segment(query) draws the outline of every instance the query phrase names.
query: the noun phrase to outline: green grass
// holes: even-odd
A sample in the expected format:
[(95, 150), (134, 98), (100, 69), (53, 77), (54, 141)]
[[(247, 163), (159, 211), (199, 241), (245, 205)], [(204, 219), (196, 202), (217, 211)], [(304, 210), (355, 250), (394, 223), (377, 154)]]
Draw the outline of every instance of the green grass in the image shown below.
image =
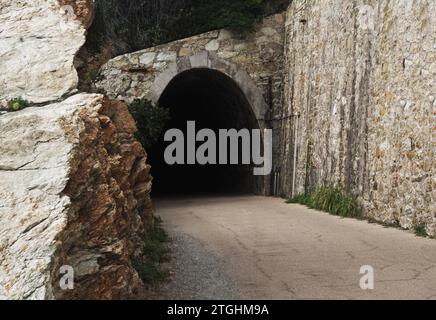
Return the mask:
[[(312, 193), (308, 194), (300, 194), (287, 200), (286, 203), (293, 204), (301, 204), (310, 208), (330, 213), (330, 214), (343, 217), (356, 218), (360, 220), (366, 219), (370, 223), (374, 223), (382, 225), (387, 228), (396, 228), (403, 229), (398, 222), (389, 223), (376, 220), (371, 217), (364, 218), (362, 208), (359, 206), (355, 197), (345, 194), (340, 189), (333, 187), (321, 187)], [(422, 223), (415, 226), (413, 230), (416, 236), (434, 239), (436, 237), (430, 237), (426, 230), (426, 225)]]
[(155, 218), (153, 227), (149, 235), (144, 244), (144, 255), (138, 258), (133, 259), (132, 264), (143, 282), (146, 284), (155, 285), (165, 280), (168, 276), (168, 272), (162, 268), (161, 264), (169, 261), (170, 258), (168, 245), (169, 239), (167, 234), (161, 226), (162, 222), (159, 218)]
[(287, 200), (286, 202), (289, 204), (297, 204), (308, 205), (309, 203), (310, 196), (306, 194), (299, 194), (294, 197)]
[(356, 198), (350, 195), (344, 194), (340, 189), (333, 187), (321, 187), (309, 194), (300, 194), (288, 200), (287, 203), (296, 203), (304, 205), (310, 208), (330, 213), (330, 214), (345, 217), (362, 219), (362, 209), (358, 204)]

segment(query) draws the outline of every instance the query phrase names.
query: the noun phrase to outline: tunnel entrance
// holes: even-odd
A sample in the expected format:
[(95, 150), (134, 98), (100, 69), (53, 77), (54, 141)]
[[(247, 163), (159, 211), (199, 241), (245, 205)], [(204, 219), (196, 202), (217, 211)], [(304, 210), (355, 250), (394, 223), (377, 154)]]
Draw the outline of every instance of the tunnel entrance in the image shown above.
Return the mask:
[[(187, 121), (195, 121), (196, 130), (211, 129), (218, 135), (219, 129), (259, 129), (259, 125), (255, 115), (244, 93), (235, 81), (220, 71), (204, 68), (195, 68), (182, 72), (173, 78), (162, 93), (159, 100), (159, 106), (170, 109), (170, 117), (165, 130), (175, 128), (179, 129), (186, 134)], [(258, 193), (260, 180), (252, 174), (253, 165), (167, 165), (164, 159), (164, 151), (171, 142), (164, 142), (163, 135), (158, 143), (149, 150), (150, 162), (154, 179), (153, 186), (153, 194), (158, 196), (188, 193), (216, 193), (220, 194), (239, 193)], [(239, 150), (240, 156), (242, 151), (240, 143)], [(203, 143), (199, 142), (197, 147)]]

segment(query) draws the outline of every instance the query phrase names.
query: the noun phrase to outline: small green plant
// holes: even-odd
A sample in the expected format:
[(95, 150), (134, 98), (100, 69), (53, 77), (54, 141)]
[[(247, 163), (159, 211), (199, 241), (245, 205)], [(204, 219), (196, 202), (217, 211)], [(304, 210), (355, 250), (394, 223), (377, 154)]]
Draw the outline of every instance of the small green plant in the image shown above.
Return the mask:
[(362, 210), (358, 204), (356, 198), (352, 196), (344, 194), (340, 189), (333, 187), (321, 187), (310, 194), (301, 194), (288, 200), (287, 203), (297, 203), (305, 205), (310, 208), (327, 212), (331, 214), (343, 217), (362, 218)]
[(162, 221), (155, 217), (154, 223), (149, 235), (144, 244), (144, 255), (140, 257), (133, 259), (132, 264), (143, 282), (147, 284), (154, 285), (166, 279), (168, 273), (162, 269), (161, 264), (170, 260), (168, 244), (169, 239), (167, 234), (161, 225)]
[(30, 102), (26, 101), (28, 100), (23, 99), (20, 97), (10, 100), (8, 105), (11, 111), (18, 111), (31, 106)]
[(414, 232), (416, 236), (421, 237), (428, 237), (428, 235), (426, 229), (426, 225), (424, 224), (419, 224), (414, 227)]
[(146, 149), (150, 147), (158, 141), (165, 127), (166, 122), (169, 120), (169, 110), (165, 108), (161, 108), (159, 105), (148, 100), (136, 99), (131, 103), (129, 105), (129, 110), (136, 122), (138, 129), (137, 138)]

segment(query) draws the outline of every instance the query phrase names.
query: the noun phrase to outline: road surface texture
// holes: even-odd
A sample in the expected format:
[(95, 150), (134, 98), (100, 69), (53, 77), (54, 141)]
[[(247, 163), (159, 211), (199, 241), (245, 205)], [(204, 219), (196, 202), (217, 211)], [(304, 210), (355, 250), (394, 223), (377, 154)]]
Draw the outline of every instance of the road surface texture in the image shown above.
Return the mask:
[[(339, 299), (436, 299), (436, 240), (420, 238), (409, 232), (351, 219), (343, 219), (297, 205), (285, 204), (282, 199), (248, 196), (169, 198), (156, 201), (156, 214), (163, 218), (165, 226), (172, 237), (174, 279), (164, 286), (159, 294), (161, 298), (176, 299)], [(362, 290), (360, 286), (360, 269), (364, 264), (374, 267), (374, 290)]]

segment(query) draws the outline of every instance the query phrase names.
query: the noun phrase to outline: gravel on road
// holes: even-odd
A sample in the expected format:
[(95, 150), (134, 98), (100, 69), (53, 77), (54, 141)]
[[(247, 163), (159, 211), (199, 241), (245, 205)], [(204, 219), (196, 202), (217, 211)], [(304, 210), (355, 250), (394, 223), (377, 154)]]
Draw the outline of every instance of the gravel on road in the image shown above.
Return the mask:
[(171, 239), (170, 245), (171, 255), (171, 260), (168, 265), (171, 275), (167, 281), (152, 295), (152, 299), (159, 300), (163, 299), (174, 300), (234, 300), (239, 298), (240, 294), (237, 287), (232, 279), (225, 271), (223, 265), (223, 261), (207, 250), (202, 243), (198, 240), (177, 230), (167, 229)]

